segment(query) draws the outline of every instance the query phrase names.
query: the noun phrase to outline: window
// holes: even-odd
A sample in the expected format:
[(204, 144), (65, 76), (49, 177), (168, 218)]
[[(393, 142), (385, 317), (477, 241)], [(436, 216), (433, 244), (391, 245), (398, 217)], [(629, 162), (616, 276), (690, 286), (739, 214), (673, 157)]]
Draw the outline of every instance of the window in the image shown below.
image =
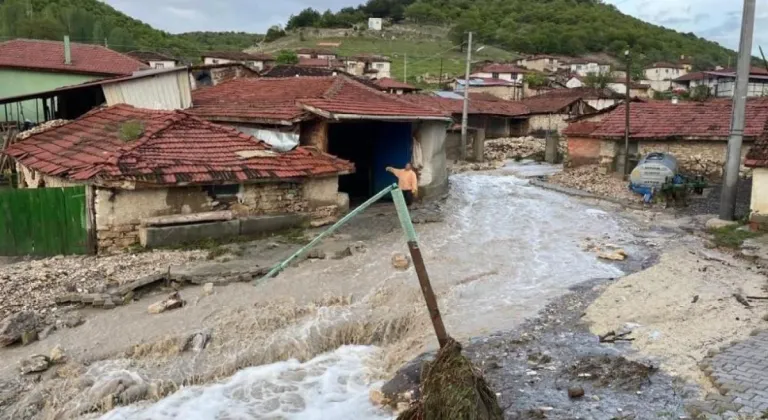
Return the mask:
[(222, 199), (235, 199), (240, 190), (240, 184), (229, 184), (227, 185), (213, 185), (205, 186), (204, 189), (208, 194), (208, 195), (217, 200)]
[(219, 60), (217, 59), (211, 59), (212, 64), (219, 64)]
[(385, 63), (374, 63), (374, 66), (375, 68), (380, 70), (385, 68)]
[(153, 68), (158, 69), (163, 69), (164, 67), (164, 63), (156, 62), (154, 63), (153, 64)]
[(492, 78), (494, 79), (498, 79), (499, 77), (499, 73), (492, 73)]

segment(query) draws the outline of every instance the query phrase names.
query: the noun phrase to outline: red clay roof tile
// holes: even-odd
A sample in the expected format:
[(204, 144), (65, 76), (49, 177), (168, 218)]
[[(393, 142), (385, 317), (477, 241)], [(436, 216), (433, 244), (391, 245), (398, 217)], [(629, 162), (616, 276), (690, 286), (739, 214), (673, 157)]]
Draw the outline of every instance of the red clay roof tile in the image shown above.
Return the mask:
[(145, 64), (131, 57), (98, 45), (71, 43), (71, 64), (64, 64), (64, 43), (57, 41), (22, 39), (16, 39), (0, 43), (0, 68), (5, 67), (84, 74), (111, 75), (127, 75), (139, 70), (148, 68)]
[[(512, 117), (525, 115), (529, 113), (528, 108), (519, 101), (509, 101), (498, 99), (493, 101), (470, 99), (468, 109), (468, 114), (479, 115), (490, 115), (507, 116)], [(454, 115), (463, 113), (463, 100), (447, 98), (437, 96), (419, 95), (405, 95), (402, 99), (422, 106), (429, 107)]]
[(403, 82), (401, 82), (391, 78), (381, 78), (373, 81), (374, 84), (383, 89), (393, 89), (416, 90), (420, 89), (413, 86)]
[[(95, 110), (72, 122), (34, 135), (9, 147), (6, 153), (21, 164), (41, 172), (75, 181), (88, 181), (97, 183), (109, 181), (132, 181), (151, 184), (200, 184), (267, 179), (298, 178), (320, 175), (331, 175), (355, 170), (352, 163), (321, 152), (313, 148), (299, 147), (289, 152), (282, 153), (274, 151), (268, 144), (234, 129), (205, 121), (180, 111), (157, 111), (135, 108), (128, 105), (116, 105)], [(126, 123), (139, 124), (141, 128), (140, 137), (134, 140), (122, 141), (121, 135)]]

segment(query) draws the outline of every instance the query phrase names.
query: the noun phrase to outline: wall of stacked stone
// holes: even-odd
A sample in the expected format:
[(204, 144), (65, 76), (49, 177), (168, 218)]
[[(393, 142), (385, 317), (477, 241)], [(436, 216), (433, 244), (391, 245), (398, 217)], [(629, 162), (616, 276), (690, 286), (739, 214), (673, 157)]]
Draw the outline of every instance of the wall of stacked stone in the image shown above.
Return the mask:
[[(727, 141), (693, 141), (683, 140), (681, 141), (647, 142), (640, 142), (638, 146), (638, 152), (642, 156), (652, 152), (661, 152), (670, 153), (676, 157), (682, 174), (691, 175), (700, 175), (712, 180), (718, 180), (722, 177), (726, 154)], [(741, 150), (742, 154), (741, 158), (742, 164), (740, 171), (744, 176), (747, 172), (747, 168), (743, 166), (744, 157), (751, 146), (752, 142), (744, 142)]]

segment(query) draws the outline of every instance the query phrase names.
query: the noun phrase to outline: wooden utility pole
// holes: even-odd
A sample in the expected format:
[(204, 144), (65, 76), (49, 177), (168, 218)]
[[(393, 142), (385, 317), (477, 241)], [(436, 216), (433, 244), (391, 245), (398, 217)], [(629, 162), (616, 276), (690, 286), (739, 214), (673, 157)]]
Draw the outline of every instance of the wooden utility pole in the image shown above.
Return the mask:
[(631, 99), (630, 95), (631, 75), (631, 58), (630, 51), (626, 49), (625, 54), (626, 59), (625, 96), (625, 131), (624, 158), (622, 175), (627, 175), (629, 172), (629, 149), (630, 127), (630, 107)]
[(472, 32), (468, 32), (468, 41), (464, 89), (463, 109), (462, 114), (461, 137), (461, 145), (460, 156), (462, 160), (466, 160), (467, 135), (468, 115), (468, 105), (470, 78), (471, 64), (472, 42)]

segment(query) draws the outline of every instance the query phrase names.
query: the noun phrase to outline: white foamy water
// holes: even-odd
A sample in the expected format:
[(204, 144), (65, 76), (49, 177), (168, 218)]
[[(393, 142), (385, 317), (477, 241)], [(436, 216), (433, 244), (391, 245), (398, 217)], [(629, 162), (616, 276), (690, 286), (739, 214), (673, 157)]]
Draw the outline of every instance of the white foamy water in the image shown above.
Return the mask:
[(392, 419), (393, 415), (372, 405), (369, 401), (369, 389), (377, 384), (369, 383), (368, 378), (378, 367), (378, 349), (368, 346), (344, 346), (333, 352), (319, 356), (305, 363), (293, 360), (241, 370), (225, 382), (206, 386), (188, 387), (150, 406), (133, 406), (119, 408), (103, 416), (102, 420), (244, 420), (260, 419), (305, 420), (338, 419), (387, 420)]

